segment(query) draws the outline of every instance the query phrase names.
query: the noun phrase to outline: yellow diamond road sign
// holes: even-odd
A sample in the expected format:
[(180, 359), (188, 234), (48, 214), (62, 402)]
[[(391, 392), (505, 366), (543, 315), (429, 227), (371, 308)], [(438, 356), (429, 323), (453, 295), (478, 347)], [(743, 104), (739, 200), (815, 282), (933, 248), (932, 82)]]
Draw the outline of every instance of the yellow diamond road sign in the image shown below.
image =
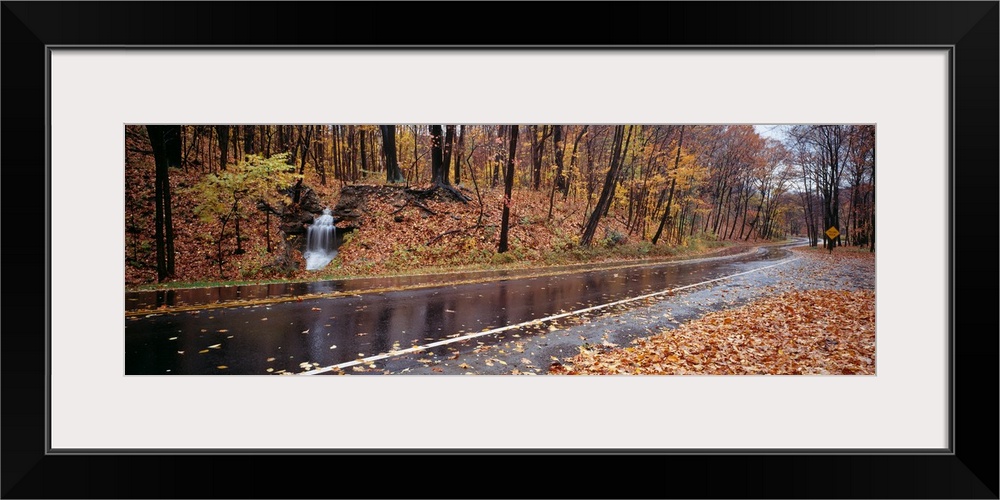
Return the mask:
[(831, 240), (835, 239), (840, 233), (836, 228), (836, 227), (831, 226), (825, 233), (829, 238)]

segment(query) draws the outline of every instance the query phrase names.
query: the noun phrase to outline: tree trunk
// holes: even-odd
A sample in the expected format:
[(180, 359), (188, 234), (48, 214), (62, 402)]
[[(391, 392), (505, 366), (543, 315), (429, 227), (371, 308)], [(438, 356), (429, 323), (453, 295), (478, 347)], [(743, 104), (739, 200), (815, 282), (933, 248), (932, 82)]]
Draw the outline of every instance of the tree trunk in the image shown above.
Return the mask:
[(208, 171), (214, 174), (215, 170), (214, 161), (215, 156), (215, 152), (214, 148), (216, 144), (214, 140), (215, 128), (211, 126), (208, 127), (209, 132), (208, 141)]
[(232, 126), (232, 133), (230, 139), (231, 139), (234, 163), (238, 163), (242, 161), (243, 157), (240, 150), (241, 142), (240, 138), (242, 133), (242, 126)]
[(505, 253), (508, 249), (508, 239), (510, 208), (513, 182), (514, 180), (514, 161), (516, 153), (516, 149), (518, 130), (518, 125), (510, 125), (509, 154), (506, 163), (506, 169), (504, 177), (504, 194), (502, 212), (501, 229), (498, 249), (498, 253)]
[(389, 183), (398, 183), (404, 181), (403, 177), (398, 165), (396, 153), (395, 129), (395, 125), (379, 125), (382, 139), (383, 150), (386, 160), (386, 181)]
[(431, 173), (432, 183), (439, 186), (447, 185), (447, 179), (445, 174), (446, 166), (443, 159), (443, 150), (441, 132), (441, 125), (430, 125), (431, 143)]
[(540, 188), (542, 164), (544, 149), (544, 144), (551, 131), (547, 125), (543, 125), (540, 134), (536, 125), (530, 126), (531, 140), (532, 164), (532, 189), (538, 191)]
[(166, 125), (162, 126), (146, 126), (154, 156), (155, 168), (155, 213), (154, 217), (156, 253), (157, 257), (157, 281), (161, 282), (174, 275), (175, 271), (171, 200), (169, 180), (169, 167), (180, 167), (181, 157), (180, 125)]
[(220, 152), (220, 170), (226, 170), (226, 166), (228, 161), (229, 129), (229, 125), (217, 125), (216, 129), (218, 133), (218, 141)]
[(568, 197), (569, 190), (572, 180), (572, 176), (575, 171), (575, 167), (577, 162), (577, 152), (579, 143), (586, 133), (589, 125), (584, 125), (580, 130), (575, 138), (570, 160), (570, 170), (569, 175), (566, 176), (565, 188), (563, 192), (563, 198), (565, 201)]
[(871, 142), (871, 146), (872, 150), (871, 155), (871, 177), (872, 181), (871, 198), (871, 203), (869, 212), (870, 222), (868, 229), (869, 231), (869, 252), (875, 252), (875, 230), (876, 216), (874, 208), (875, 206), (875, 197), (876, 193), (875, 186), (875, 149), (876, 145), (875, 140), (875, 128), (870, 126)]
[[(198, 126), (192, 126), (192, 136), (189, 142), (190, 143), (185, 146), (182, 141), (183, 156), (181, 163), (186, 173), (187, 167), (189, 163), (188, 159), (192, 151), (197, 151), (197, 146), (199, 142)], [(186, 136), (183, 129), (182, 131), (182, 138), (183, 140)]]
[(624, 131), (625, 125), (616, 125), (612, 145), (612, 156), (606, 179), (596, 206), (591, 214), (581, 239), (581, 245), (586, 247), (591, 245), (593, 237), (596, 231), (600, 219), (610, 205), (610, 201), (613, 196), (613, 194), (621, 162), (621, 156)]
[(446, 125), (446, 132), (443, 151), (443, 161), (441, 171), (444, 184), (450, 184), (448, 168), (451, 164), (451, 160), (453, 145), (455, 138), (455, 125)]
[(553, 209), (555, 193), (557, 189), (561, 190), (568, 189), (565, 178), (563, 174), (564, 165), (563, 165), (565, 146), (563, 140), (562, 129), (562, 125), (553, 125), (552, 129), (554, 158), (557, 166), (557, 170), (550, 195), (550, 205), (547, 217), (547, 221), (551, 219)]
[(540, 186), (540, 181), (541, 159), (538, 153), (540, 140), (539, 139), (539, 133), (537, 129), (538, 125), (529, 125), (531, 160), (531, 181), (532, 189), (538, 190)]
[(332, 132), (332, 154), (334, 178), (337, 179), (343, 179), (341, 153), (340, 126), (334, 124)]
[(356, 157), (355, 138), (356, 134), (354, 125), (348, 125), (346, 135), (346, 159), (346, 164), (344, 167), (344, 175), (347, 180), (354, 181), (356, 178)]
[(255, 136), (255, 126), (251, 125), (247, 125), (243, 127), (244, 129), (244, 153), (248, 155), (255, 153), (255, 146), (254, 142)]
[(416, 184), (419, 177), (418, 174), (419, 170), (418, 165), (420, 157), (418, 154), (418, 141), (419, 133), (417, 125), (413, 125), (412, 129), (413, 141), (413, 162), (411, 167), (410, 172), (413, 177), (413, 183)]
[[(174, 236), (172, 222), (172, 209), (170, 185), (168, 176), (165, 175), (163, 180), (164, 202), (164, 225), (165, 241), (167, 256), (167, 274), (171, 277), (175, 275), (175, 261)], [(180, 167), (182, 159), (181, 155), (180, 126), (175, 125), (167, 128), (164, 134), (166, 153), (168, 163), (168, 167)]]
[(503, 149), (504, 129), (504, 125), (497, 125), (497, 137), (494, 149), (495, 150), (494, 159), (494, 165), (492, 179), (492, 187), (496, 187), (499, 182), (499, 174), (503, 168)]
[(373, 133), (367, 135), (369, 143), (368, 146), (370, 162), (370, 167), (373, 173), (378, 172), (381, 168), (378, 159), (380, 155), (377, 151), (376, 143), (377, 143)]
[[(403, 157), (403, 141), (396, 141), (396, 134), (394, 131), (392, 140), (396, 143), (396, 154), (395, 158), (397, 159), (396, 166), (399, 174), (397, 182), (405, 182), (405, 175), (399, 166), (399, 161), (401, 161)], [(393, 129), (395, 132), (395, 125), (393, 125)], [(405, 134), (405, 129), (403, 133)]]
[(320, 177), (320, 184), (326, 187), (325, 148), (325, 138), (326, 140), (325, 126), (320, 125), (312, 126), (313, 134), (316, 138), (310, 149), (313, 156), (314, 168)]
[[(300, 162), (299, 175), (304, 176), (305, 169), (308, 153), (308, 149), (311, 139), (312, 127), (300, 126), (297, 145), (300, 152)], [(299, 177), (294, 186), (293, 203), (298, 204), (301, 198), (301, 189), (304, 177)]]
[(677, 149), (677, 153), (675, 157), (675, 161), (674, 172), (672, 177), (665, 211), (655, 234), (651, 241), (654, 246), (659, 239), (661, 235), (666, 222), (670, 217), (671, 205), (676, 183), (676, 178), (679, 167), (679, 162), (681, 155), (681, 149), (683, 144), (684, 132), (684, 125), (681, 125)]
[(368, 157), (366, 151), (366, 139), (365, 141), (366, 132), (363, 127), (358, 130), (360, 149), (361, 170), (360, 175), (362, 178), (368, 175), (369, 171)]
[(193, 163), (199, 172), (204, 172), (204, 158), (202, 152), (202, 140), (203, 130), (201, 126), (194, 126), (193, 144), (192, 143), (194, 158)]
[(164, 148), (163, 143), (162, 130), (153, 131), (153, 126), (146, 127), (153, 147), (155, 162), (155, 212), (154, 221), (155, 227), (154, 232), (156, 255), (157, 281), (162, 282), (167, 278), (166, 253), (164, 231), (164, 200), (165, 194), (164, 185), (170, 185), (163, 180), (168, 176), (165, 159), (162, 158)]
[(465, 130), (468, 126), (464, 125), (459, 129), (458, 141), (454, 153), (454, 173), (453, 171), (454, 182), (457, 186), (461, 182), (460, 171), (460, 166), (463, 152), (464, 144)]
[(266, 217), (265, 227), (266, 245), (266, 253), (272, 253), (272, 248), (270, 234), (270, 210), (265, 211)]
[(587, 153), (586, 172), (586, 190), (587, 202), (585, 212), (585, 218), (589, 217), (587, 214), (591, 209), (593, 196), (596, 189), (596, 181), (594, 173), (596, 142), (596, 135), (589, 135), (585, 145)]

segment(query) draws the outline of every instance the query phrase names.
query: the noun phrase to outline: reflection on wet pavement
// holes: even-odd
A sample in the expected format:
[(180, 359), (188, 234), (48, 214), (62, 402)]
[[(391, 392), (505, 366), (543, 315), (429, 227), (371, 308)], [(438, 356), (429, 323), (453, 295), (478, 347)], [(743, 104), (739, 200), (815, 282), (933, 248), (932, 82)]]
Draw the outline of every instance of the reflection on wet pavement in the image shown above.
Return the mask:
[[(311, 299), (278, 303), (131, 317), (125, 320), (125, 374), (250, 374), (299, 373), (310, 367), (327, 366), (470, 333), (528, 321), (609, 302), (709, 280), (759, 267), (788, 255), (787, 249), (769, 248), (735, 259), (669, 263), (541, 277), (504, 279), (492, 282)], [(194, 290), (190, 293), (211, 293), (214, 300), (261, 298), (307, 290), (311, 293), (385, 287), (387, 280), (373, 279)], [(180, 290), (172, 292), (152, 292), (178, 302)], [(407, 278), (392, 278), (393, 283), (405, 282)], [(476, 340), (488, 342), (488, 335)]]

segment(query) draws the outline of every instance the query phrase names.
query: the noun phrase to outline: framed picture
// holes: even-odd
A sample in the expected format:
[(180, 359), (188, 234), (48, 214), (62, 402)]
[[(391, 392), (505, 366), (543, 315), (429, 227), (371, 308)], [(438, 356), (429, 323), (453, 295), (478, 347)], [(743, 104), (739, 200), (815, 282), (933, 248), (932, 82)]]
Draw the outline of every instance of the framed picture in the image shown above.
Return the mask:
[[(994, 260), (973, 258), (972, 230), (955, 231), (997, 207), (997, 3), (664, 3), (575, 7), (557, 19), (534, 18), (515, 4), (493, 4), (489, 31), (475, 15), (454, 26), (438, 13), (456, 4), (177, 3), (4, 2), (4, 161), (11, 190), (27, 199), (6, 205), (13, 244), (37, 239), (41, 210), (25, 210), (45, 194), (45, 253), (22, 251), (16, 257), (45, 270), (45, 279), (7, 297), (9, 326), (4, 339), (4, 497), (43, 496), (298, 497), (316, 494), (315, 485), (222, 478), (188, 481), (221, 464), (255, 468), (250, 459), (267, 459), (267, 474), (292, 478), (303, 464), (349, 468), (351, 481), (330, 496), (412, 496), (412, 485), (385, 484), (385, 465), (406, 467), (418, 454), (446, 460), (462, 496), (473, 496), (480, 456), (538, 466), (555, 459), (599, 467), (612, 480), (554, 486), (544, 494), (717, 497), (997, 497), (996, 430), (974, 422), (996, 422), (996, 393), (956, 384), (996, 380), (996, 336), (996, 320), (966, 305), (996, 298), (996, 287), (977, 283)], [(429, 123), (435, 120), (458, 123), (874, 123), (878, 134), (878, 373), (865, 377), (304, 377), (127, 377), (122, 354), (122, 158), (124, 125), (182, 123)], [(512, 44), (505, 26), (544, 30), (561, 42)], [(674, 472), (633, 485), (618, 483), (643, 464)], [(536, 496), (517, 481), (490, 487), (490, 496)], [(436, 23), (458, 38), (423, 31)], [(692, 19), (718, 19), (708, 27)], [(600, 34), (615, 32), (611, 46)]]

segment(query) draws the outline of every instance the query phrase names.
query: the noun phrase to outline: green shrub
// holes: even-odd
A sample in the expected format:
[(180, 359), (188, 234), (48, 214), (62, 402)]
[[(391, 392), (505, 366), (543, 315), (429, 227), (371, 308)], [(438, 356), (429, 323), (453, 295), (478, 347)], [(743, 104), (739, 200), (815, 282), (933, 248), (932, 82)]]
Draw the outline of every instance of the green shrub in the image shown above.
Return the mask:
[(603, 240), (604, 245), (610, 247), (616, 246), (623, 243), (627, 240), (627, 236), (624, 234), (616, 230), (607, 230), (605, 233), (605, 237)]
[(518, 259), (512, 251), (501, 253), (494, 253), (491, 259), (491, 263), (495, 265), (503, 265), (512, 263), (517, 261)]
[(349, 231), (345, 233), (344, 232), (341, 241), (341, 242), (339, 246), (345, 246), (351, 242), (354, 238), (355, 236), (355, 232), (353, 231)]

